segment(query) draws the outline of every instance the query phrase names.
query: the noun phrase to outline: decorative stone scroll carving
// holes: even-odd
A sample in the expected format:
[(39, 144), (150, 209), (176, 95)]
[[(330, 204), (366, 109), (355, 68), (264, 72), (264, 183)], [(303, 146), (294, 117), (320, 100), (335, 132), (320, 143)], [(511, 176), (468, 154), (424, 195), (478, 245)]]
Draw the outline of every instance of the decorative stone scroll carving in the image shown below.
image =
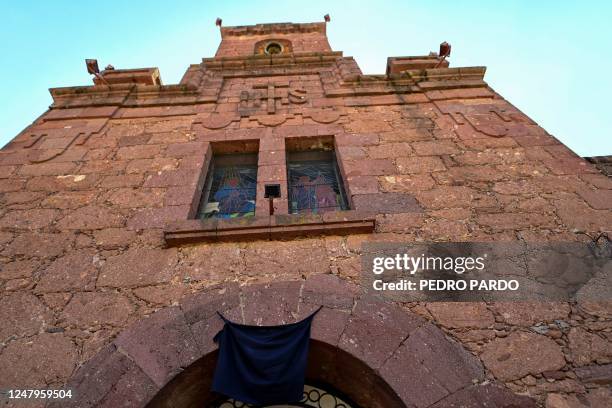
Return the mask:
[(450, 115), (457, 124), (462, 125), (468, 123), (477, 131), (491, 137), (502, 137), (507, 135), (512, 128), (514, 123), (519, 122), (530, 124), (535, 124), (519, 112), (497, 104), (490, 103), (469, 105), (455, 102), (435, 102), (442, 113)]
[(194, 125), (199, 124), (205, 128), (213, 130), (225, 128), (229, 125), (234, 121), (238, 121), (241, 119), (238, 115), (231, 113), (226, 114), (220, 113), (212, 113), (208, 116), (203, 117), (197, 116), (199, 117), (193, 121)]
[(103, 129), (109, 118), (96, 118), (86, 122), (70, 120), (46, 121), (42, 123), (33, 125), (29, 130), (16, 138), (12, 144), (27, 151), (26, 156), (28, 162), (33, 163), (41, 163), (46, 162), (63, 155), (73, 146), (81, 146), (85, 144), (93, 134), (98, 133)]

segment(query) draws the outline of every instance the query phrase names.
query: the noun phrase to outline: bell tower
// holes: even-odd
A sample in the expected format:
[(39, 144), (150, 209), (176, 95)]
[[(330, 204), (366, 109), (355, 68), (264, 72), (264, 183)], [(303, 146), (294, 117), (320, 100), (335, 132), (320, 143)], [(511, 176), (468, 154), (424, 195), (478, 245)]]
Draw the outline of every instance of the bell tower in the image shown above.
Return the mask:
[(221, 35), (222, 39), (215, 56), (220, 57), (259, 55), (295, 54), (331, 51), (326, 34), (326, 23), (321, 21), (316, 23), (286, 23), (260, 24), (248, 26), (221, 27)]

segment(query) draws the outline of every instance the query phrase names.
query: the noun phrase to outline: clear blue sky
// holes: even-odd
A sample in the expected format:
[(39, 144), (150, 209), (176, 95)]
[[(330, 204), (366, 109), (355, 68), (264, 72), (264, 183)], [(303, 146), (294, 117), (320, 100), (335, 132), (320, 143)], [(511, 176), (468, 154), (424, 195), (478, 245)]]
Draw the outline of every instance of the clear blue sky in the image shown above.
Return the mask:
[(451, 66), (488, 66), (486, 79), (492, 87), (580, 155), (612, 155), (612, 113), (609, 107), (612, 94), (612, 52), (606, 48), (612, 46), (612, 2), (602, 1), (382, 1), (245, 1), (75, 1), (2, 1), (0, 32), (0, 146), (6, 143), (45, 110), (52, 101), (47, 88), (91, 84), (91, 78), (85, 71), (84, 58), (97, 58), (102, 67), (110, 63), (119, 68), (159, 66), (164, 84), (178, 83), (188, 65), (214, 55), (220, 36), (214, 22), (217, 16), (222, 17), (224, 25), (241, 25), (268, 22), (304, 22), (321, 21), (324, 14), (329, 13), (332, 20), (327, 30), (332, 47), (356, 58), (364, 73), (384, 73), (387, 56), (424, 55), (445, 41), (452, 44)]

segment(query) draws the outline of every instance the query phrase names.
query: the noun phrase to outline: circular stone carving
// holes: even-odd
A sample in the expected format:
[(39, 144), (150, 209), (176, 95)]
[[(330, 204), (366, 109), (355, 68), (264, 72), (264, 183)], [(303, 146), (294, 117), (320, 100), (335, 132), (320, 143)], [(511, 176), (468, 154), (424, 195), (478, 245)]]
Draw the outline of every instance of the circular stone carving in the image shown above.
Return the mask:
[(270, 43), (266, 45), (264, 51), (266, 55), (275, 55), (283, 53), (283, 49), (282, 45), (276, 42), (270, 42)]

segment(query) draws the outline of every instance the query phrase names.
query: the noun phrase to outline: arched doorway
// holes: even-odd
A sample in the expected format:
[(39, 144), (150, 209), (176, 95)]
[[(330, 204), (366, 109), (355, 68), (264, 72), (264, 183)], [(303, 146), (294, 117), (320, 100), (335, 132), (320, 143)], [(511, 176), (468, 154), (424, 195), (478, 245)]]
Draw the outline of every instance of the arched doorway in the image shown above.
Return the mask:
[[(304, 401), (299, 405), (285, 405), (289, 407), (344, 408), (387, 407), (406, 407), (394, 391), (376, 372), (347, 352), (320, 341), (313, 340), (310, 347)], [(197, 407), (223, 408), (248, 407), (250, 406), (209, 392), (216, 361), (217, 353), (214, 352), (196, 362), (177, 376), (160, 391), (147, 406), (151, 408)], [(281, 408), (276, 404), (273, 408)]]
[(212, 339), (223, 324), (215, 312), (220, 311), (231, 320), (249, 324), (276, 325), (298, 320), (323, 306), (313, 323), (307, 374), (308, 392), (313, 391), (311, 401), (305, 400), (303, 406), (315, 406), (326, 395), (320, 408), (334, 408), (331, 400), (339, 407), (383, 408), (468, 406), (527, 407), (535, 406), (529, 398), (518, 396), (501, 386), (486, 381), (484, 369), (480, 361), (436, 327), (422, 318), (392, 303), (361, 295), (357, 287), (348, 284), (332, 275), (319, 275), (300, 281), (242, 286), (232, 284), (218, 286), (184, 298), (179, 305), (165, 308), (131, 326), (80, 368), (67, 385), (77, 397), (73, 400), (50, 403), (49, 407), (149, 407), (153, 408), (214, 407), (232, 403), (209, 391), (217, 357), (217, 348)]

